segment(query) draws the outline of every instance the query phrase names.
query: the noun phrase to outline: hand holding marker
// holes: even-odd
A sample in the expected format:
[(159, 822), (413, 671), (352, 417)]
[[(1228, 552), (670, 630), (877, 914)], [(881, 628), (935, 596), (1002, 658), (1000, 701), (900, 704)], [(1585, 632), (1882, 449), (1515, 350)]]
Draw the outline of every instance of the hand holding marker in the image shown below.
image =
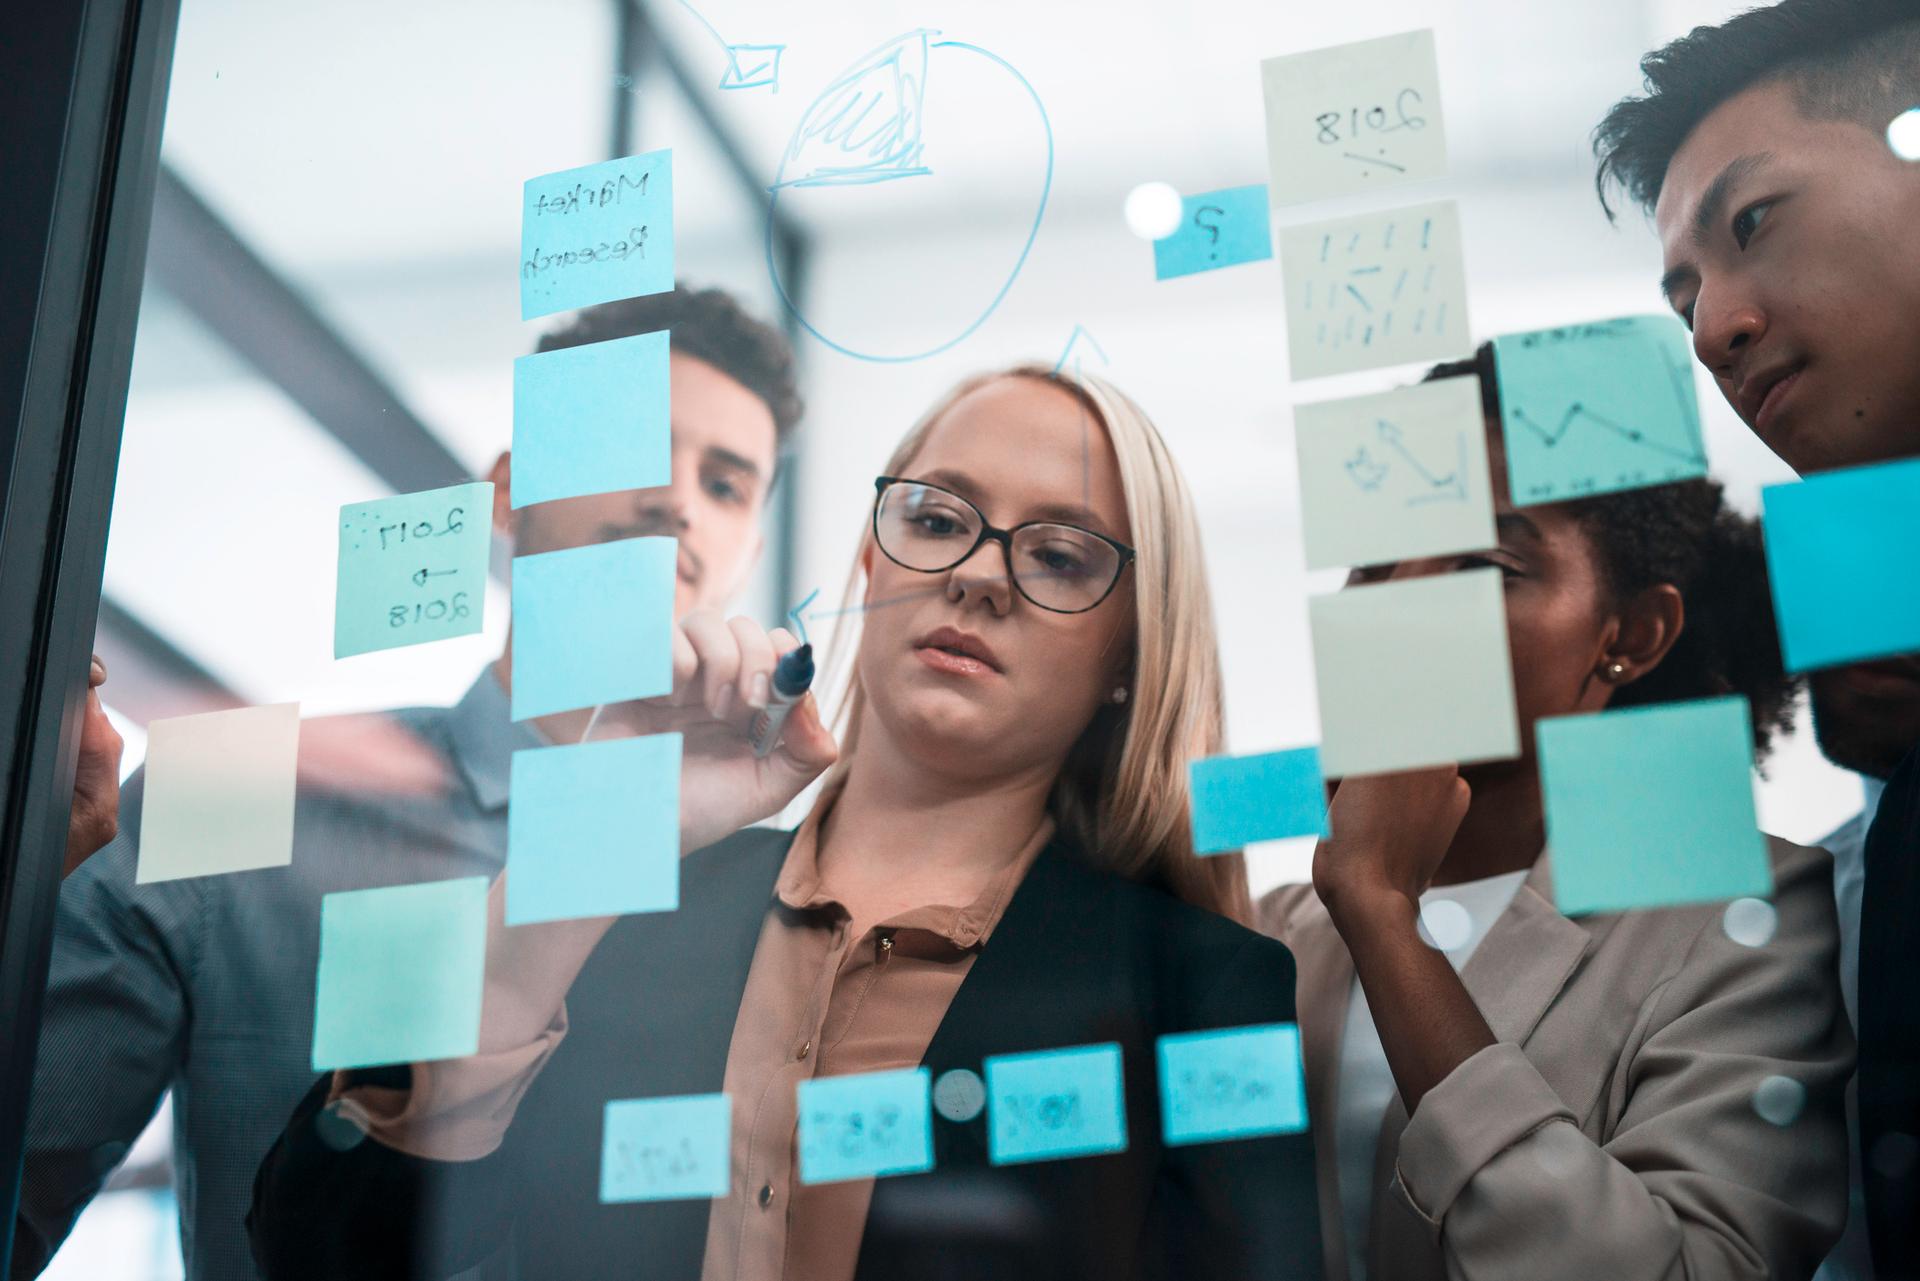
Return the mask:
[(790, 712), (809, 691), (815, 672), (811, 645), (801, 613), (820, 594), (817, 588), (787, 613), (802, 644), (780, 658), (772, 677), (768, 705), (754, 718), (749, 731), (749, 739), (756, 757), (765, 758), (777, 746), (783, 726)]

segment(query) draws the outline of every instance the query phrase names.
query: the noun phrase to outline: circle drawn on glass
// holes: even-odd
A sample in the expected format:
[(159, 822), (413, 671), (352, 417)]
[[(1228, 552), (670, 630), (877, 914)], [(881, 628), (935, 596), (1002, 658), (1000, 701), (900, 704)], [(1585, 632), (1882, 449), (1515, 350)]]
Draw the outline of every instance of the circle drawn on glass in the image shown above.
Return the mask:
[[(906, 363), (943, 353), (971, 336), (994, 312), (1011, 289), (1033, 248), (1050, 195), (1055, 162), (1054, 140), (1049, 117), (1037, 92), (1016, 67), (988, 49), (963, 41), (930, 39), (940, 32), (922, 28), (896, 36), (854, 62), (822, 91), (803, 115), (784, 151), (772, 185), (766, 220), (765, 257), (769, 277), (783, 306), (810, 335), (831, 349), (849, 357), (879, 363)], [(931, 174), (923, 159), (922, 118), (927, 80), (937, 52), (974, 54), (1005, 70), (1031, 99), (1045, 136), (1045, 173), (1030, 227), (1014, 264), (988, 303), (959, 333), (929, 348), (901, 355), (862, 351), (825, 333), (796, 305), (780, 272), (776, 247), (777, 212), (783, 191), (796, 188), (859, 186)]]

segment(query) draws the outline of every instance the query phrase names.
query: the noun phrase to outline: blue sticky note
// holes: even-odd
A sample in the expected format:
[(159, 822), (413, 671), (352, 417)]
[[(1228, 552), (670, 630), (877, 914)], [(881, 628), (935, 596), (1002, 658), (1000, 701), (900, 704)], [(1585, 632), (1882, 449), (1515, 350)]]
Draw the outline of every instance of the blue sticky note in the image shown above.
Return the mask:
[(334, 654), (338, 658), (481, 632), (489, 562), (493, 485), (484, 481), (342, 506), (339, 521)]
[(1646, 315), (1508, 335), (1493, 340), (1510, 494), (1515, 505), (1546, 503), (1704, 476), (1707, 469), (1687, 333), (1675, 317)]
[(515, 360), (511, 498), (513, 507), (577, 496), (666, 485), (670, 482), (669, 334), (659, 331), (519, 357)]
[(813, 1184), (887, 1175), (923, 1172), (933, 1167), (929, 1069), (917, 1068), (818, 1078), (797, 1083), (799, 1173), (802, 1183)]
[(672, 289), (674, 282), (674, 241), (671, 150), (665, 149), (543, 175), (525, 181), (521, 262), (521, 319)]
[(1770, 486), (1762, 490), (1763, 528), (1776, 616), (1788, 671), (1798, 672), (1920, 651), (1920, 513), (1920, 458), (1817, 474), (1799, 482)]
[(679, 906), (679, 786), (683, 736), (671, 733), (515, 751), (511, 766), (505, 920), (507, 925), (672, 910)]
[(486, 930), (488, 879), (473, 878), (330, 893), (322, 897), (312, 1067), (321, 1071), (462, 1057), (478, 1051)]
[(1164, 1140), (1170, 1146), (1306, 1131), (1308, 1122), (1298, 1026), (1291, 1024), (1270, 1024), (1161, 1036), (1157, 1045)]
[(1758, 827), (1751, 774), (1753, 745), (1749, 706), (1743, 697), (1731, 696), (1540, 720), (1535, 728), (1553, 884), (1558, 909), (1569, 915), (1771, 895), (1772, 879), (1766, 841)]
[(1238, 849), (1250, 842), (1308, 835), (1329, 836), (1325, 790), (1317, 746), (1238, 757), (1223, 756), (1194, 760), (1189, 766), (1192, 829), (1195, 854), (1207, 854)]
[(604, 1114), (600, 1193), (601, 1203), (646, 1202), (720, 1197), (729, 1192), (732, 1112), (730, 1098), (724, 1094), (696, 1095), (608, 1101)]
[(984, 1060), (990, 1158), (993, 1164), (1008, 1164), (1125, 1151), (1127, 1142), (1122, 1062), (1118, 1044), (1104, 1044), (1038, 1052), (992, 1056)]
[(1269, 187), (1263, 183), (1183, 197), (1181, 225), (1171, 234), (1153, 242), (1156, 279), (1163, 280), (1273, 257), (1269, 217)]
[(512, 717), (516, 720), (602, 704), (661, 695), (671, 691), (677, 539), (647, 536), (515, 558), (512, 573)]

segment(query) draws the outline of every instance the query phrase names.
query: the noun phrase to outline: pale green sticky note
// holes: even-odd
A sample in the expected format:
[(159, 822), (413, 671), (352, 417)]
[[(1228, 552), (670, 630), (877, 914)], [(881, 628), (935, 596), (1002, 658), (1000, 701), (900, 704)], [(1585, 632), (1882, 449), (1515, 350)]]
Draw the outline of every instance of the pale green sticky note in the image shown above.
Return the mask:
[(484, 974), (488, 880), (482, 876), (454, 880), (331, 893), (322, 898), (312, 1067), (319, 1071), (460, 1057), (477, 1053)]
[(149, 723), (136, 881), (144, 883), (286, 865), (291, 863), (299, 729), (299, 703), (285, 703), (160, 719)]
[(1399, 184), (1445, 177), (1447, 164), (1436, 52), (1431, 28), (1266, 59), (1261, 64), (1271, 182), (1276, 206), (1373, 192)]
[(1771, 895), (1772, 881), (1766, 841), (1758, 826), (1752, 775), (1752, 727), (1746, 698), (1733, 696), (1540, 720), (1535, 729), (1556, 904), (1568, 915)]
[(1398, 364), (1433, 361), (1467, 355), (1472, 350), (1458, 209), (1450, 200), (1288, 226), (1281, 231), (1280, 244), (1291, 378), (1298, 380)]
[(670, 349), (668, 332), (657, 331), (517, 357), (514, 367), (514, 420), (511, 494), (513, 507), (584, 495), (661, 486), (670, 483)]
[(1295, 406), (1296, 437), (1307, 565), (1309, 569), (1369, 565), (1497, 546), (1484, 420), (1477, 378), (1460, 377), (1413, 385), (1385, 393)]
[(474, 482), (341, 507), (334, 648), (336, 658), (481, 632), (491, 539), (492, 483)]
[(1512, 758), (1520, 751), (1500, 570), (1482, 569), (1350, 588), (1308, 601), (1322, 729), (1321, 762), (1327, 777), (1393, 772), (1437, 765)]
[(1511, 499), (1517, 505), (1552, 502), (1704, 476), (1707, 469), (1687, 332), (1673, 315), (1644, 315), (1500, 336), (1493, 341)]

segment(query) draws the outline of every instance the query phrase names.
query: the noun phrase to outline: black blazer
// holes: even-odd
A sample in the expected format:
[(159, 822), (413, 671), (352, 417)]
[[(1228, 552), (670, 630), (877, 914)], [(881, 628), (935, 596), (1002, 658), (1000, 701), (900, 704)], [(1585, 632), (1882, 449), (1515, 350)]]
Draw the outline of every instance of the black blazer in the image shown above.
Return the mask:
[[(936, 1078), (956, 1066), (980, 1072), (985, 1056), (1110, 1041), (1122, 1046), (1129, 1146), (1124, 1153), (997, 1167), (989, 1163), (985, 1114), (961, 1124), (934, 1115), (934, 1170), (877, 1180), (857, 1268), (859, 1278), (1150, 1278), (1319, 1277), (1321, 1257), (1312, 1142), (1306, 1133), (1173, 1148), (1162, 1145), (1154, 1040), (1163, 1033), (1295, 1020), (1293, 958), (1281, 944), (1154, 890), (1090, 868), (1059, 838), (1039, 854), (955, 996), (922, 1061)], [(637, 1276), (698, 1281), (709, 1213), (708, 1201), (602, 1205), (598, 1195), (603, 1104), (612, 1099), (717, 1092), (757, 940), (792, 833), (748, 828), (685, 861), (679, 911), (621, 918), (568, 993), (569, 1033), (528, 1092), (500, 1150), (479, 1162), (427, 1162), (356, 1136), (322, 1108), (328, 1083), (316, 1084), (260, 1167), (248, 1223), (255, 1259), (269, 1280), (448, 1277), (510, 1247), (521, 1281)], [(404, 1086), (403, 1068), (384, 1071)]]

